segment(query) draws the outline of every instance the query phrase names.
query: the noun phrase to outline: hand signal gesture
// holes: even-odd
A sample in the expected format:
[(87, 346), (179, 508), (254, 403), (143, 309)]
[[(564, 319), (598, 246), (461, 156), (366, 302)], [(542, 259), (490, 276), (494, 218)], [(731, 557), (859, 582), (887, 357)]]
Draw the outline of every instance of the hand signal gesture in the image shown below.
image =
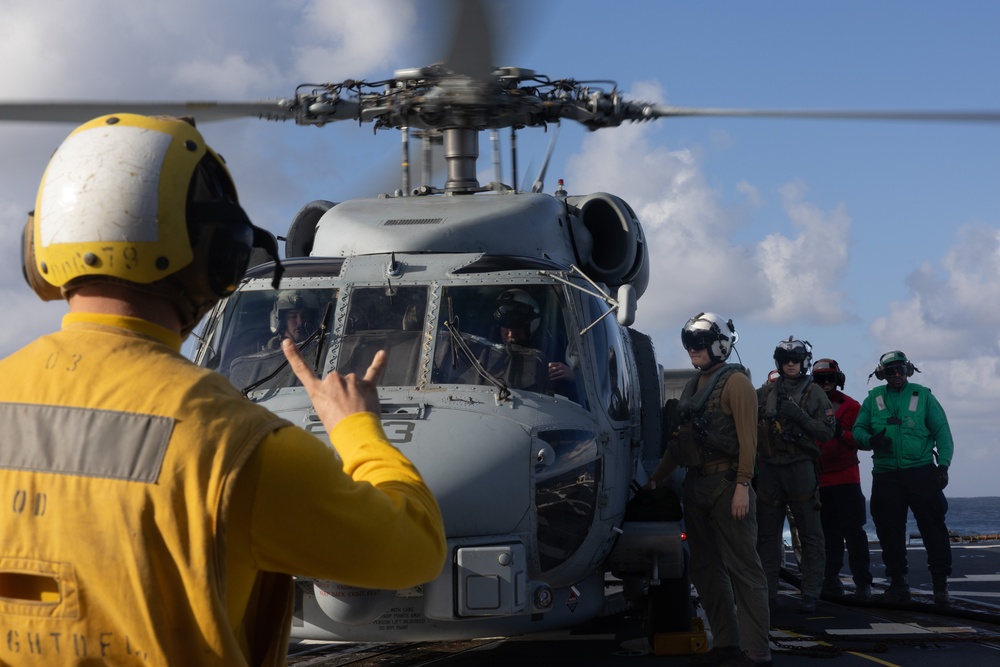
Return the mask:
[(287, 337), (282, 343), (282, 348), (291, 368), (306, 390), (317, 413), (327, 432), (330, 433), (338, 422), (349, 415), (361, 412), (370, 412), (380, 415), (380, 405), (377, 390), (377, 384), (385, 369), (387, 358), (385, 351), (378, 351), (363, 378), (358, 378), (354, 373), (343, 375), (333, 371), (322, 379), (318, 378), (302, 357), (298, 347)]

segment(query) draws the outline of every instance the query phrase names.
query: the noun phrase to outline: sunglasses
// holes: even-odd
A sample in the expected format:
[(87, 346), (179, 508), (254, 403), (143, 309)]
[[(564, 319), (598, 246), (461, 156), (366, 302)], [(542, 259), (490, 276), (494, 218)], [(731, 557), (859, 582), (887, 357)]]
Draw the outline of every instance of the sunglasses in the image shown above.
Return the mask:
[(904, 365), (894, 365), (883, 368), (883, 375), (888, 378), (888, 377), (901, 376), (906, 376), (907, 370)]

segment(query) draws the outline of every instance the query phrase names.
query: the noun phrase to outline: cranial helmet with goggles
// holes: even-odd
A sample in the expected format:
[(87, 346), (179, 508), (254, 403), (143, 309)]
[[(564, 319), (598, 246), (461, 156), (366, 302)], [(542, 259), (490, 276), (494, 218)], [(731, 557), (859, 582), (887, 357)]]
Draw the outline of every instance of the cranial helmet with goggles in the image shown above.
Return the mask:
[(272, 333), (284, 332), (286, 315), (291, 310), (300, 310), (304, 319), (312, 323), (314, 328), (319, 315), (319, 302), (314, 293), (309, 290), (286, 290), (279, 293), (274, 301), (269, 318), (269, 325)]
[(702, 312), (688, 320), (682, 328), (681, 337), (683, 346), (686, 350), (697, 349), (707, 349), (712, 365), (726, 361), (730, 356), (739, 336), (734, 327), (732, 319), (726, 321), (717, 314), (706, 312)]
[(512, 329), (522, 329), (532, 336), (540, 324), (541, 310), (537, 302), (527, 291), (517, 288), (505, 290), (495, 301), (495, 309), (493, 315), (495, 323), (501, 327)]
[(780, 341), (777, 345), (773, 355), (776, 369), (783, 373), (783, 367), (786, 363), (793, 362), (800, 363), (800, 376), (806, 374), (810, 368), (812, 357), (811, 344), (807, 341), (799, 340), (790, 336), (787, 340)]
[(916, 372), (921, 372), (908, 359), (903, 352), (896, 350), (885, 353), (881, 356), (878, 365), (873, 373), (877, 379), (884, 380), (889, 377), (898, 375), (902, 375), (907, 378), (911, 377)]
[(221, 157), (209, 147), (190, 119), (119, 114), (97, 118), (75, 129), (53, 155), (43, 176), (34, 210), (25, 227), (22, 248), (22, 268), (26, 280), (43, 301), (64, 298), (81, 284), (110, 281), (168, 299), (178, 310), (184, 337), (216, 302), (232, 293), (245, 274), (253, 247), (263, 248), (275, 262), (274, 282), (276, 289), (282, 271), (273, 234), (254, 226), (240, 206), (234, 185)]
[(836, 360), (826, 358), (815, 361), (812, 367), (812, 373), (814, 380), (817, 384), (823, 384), (828, 378), (832, 380), (835, 387), (844, 388), (846, 378), (844, 373), (841, 370)]

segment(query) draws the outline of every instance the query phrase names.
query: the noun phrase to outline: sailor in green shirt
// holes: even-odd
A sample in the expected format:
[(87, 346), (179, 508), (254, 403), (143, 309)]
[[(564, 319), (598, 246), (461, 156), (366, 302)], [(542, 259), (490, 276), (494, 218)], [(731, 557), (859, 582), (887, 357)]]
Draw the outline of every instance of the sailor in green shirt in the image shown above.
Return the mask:
[(906, 525), (908, 510), (912, 511), (928, 555), (928, 568), (932, 575), (935, 604), (948, 604), (947, 578), (951, 573), (952, 559), (945, 517), (948, 506), (943, 490), (947, 486), (954, 445), (946, 414), (929, 388), (908, 381), (918, 371), (901, 350), (883, 354), (873, 375), (887, 383), (871, 390), (863, 403), (852, 433), (860, 449), (873, 451), (873, 479), (870, 509), (882, 549), (886, 575), (891, 583), (882, 598), (887, 602), (903, 602), (910, 599), (910, 590), (907, 582)]

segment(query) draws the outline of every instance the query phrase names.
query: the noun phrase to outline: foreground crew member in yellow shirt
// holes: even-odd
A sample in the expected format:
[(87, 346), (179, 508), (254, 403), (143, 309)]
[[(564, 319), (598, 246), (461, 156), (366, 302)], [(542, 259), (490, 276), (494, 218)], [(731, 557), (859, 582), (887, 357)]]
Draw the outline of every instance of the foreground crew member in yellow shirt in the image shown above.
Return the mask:
[(431, 580), (441, 571), (446, 550), (439, 506), (412, 464), (384, 438), (376, 387), (386, 359), (380, 352), (363, 378), (332, 373), (321, 380), (314, 376), (290, 341), (283, 345), (292, 367), (307, 390), (334, 448), (245, 399), (223, 376), (195, 366), (180, 355), (181, 342), (213, 304), (233, 291), (245, 272), (252, 247), (265, 247), (277, 259), (273, 237), (252, 225), (240, 206), (227, 169), (192, 124), (180, 119), (123, 114), (96, 119), (75, 130), (52, 156), (25, 232), (24, 271), (29, 283), (44, 300), (65, 297), (70, 305), (60, 331), (40, 338), (0, 363), (0, 429), (0, 512), (0, 664), (284, 665), (291, 620), (292, 573), (371, 588), (400, 589)]

